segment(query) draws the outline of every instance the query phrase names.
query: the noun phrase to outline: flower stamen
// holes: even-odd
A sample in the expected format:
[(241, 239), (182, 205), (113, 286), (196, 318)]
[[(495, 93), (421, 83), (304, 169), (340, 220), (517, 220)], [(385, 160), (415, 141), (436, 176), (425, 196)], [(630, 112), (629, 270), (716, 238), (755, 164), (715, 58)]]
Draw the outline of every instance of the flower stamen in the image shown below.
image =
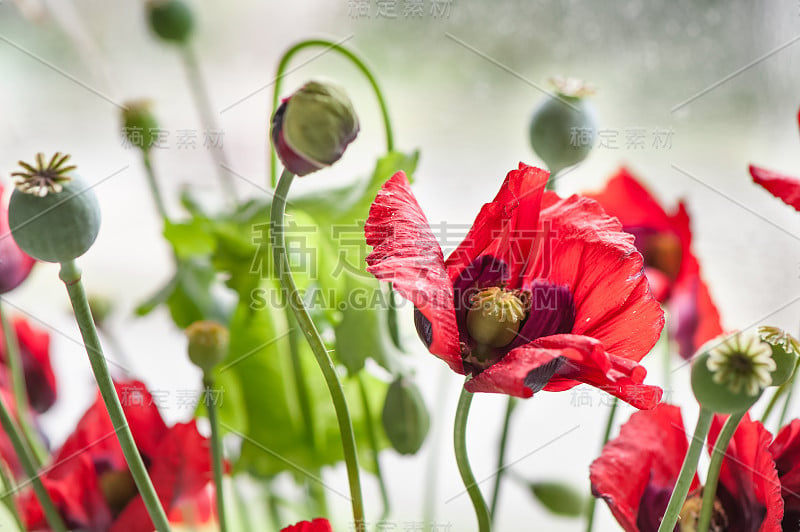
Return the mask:
[(15, 186), (19, 191), (40, 197), (44, 197), (49, 193), (59, 193), (62, 189), (62, 184), (71, 180), (67, 174), (76, 169), (76, 165), (67, 165), (70, 155), (57, 152), (53, 155), (49, 162), (45, 163), (45, 156), (41, 152), (36, 155), (36, 164), (32, 165), (23, 161), (19, 161), (19, 165), (25, 170), (12, 173)]
[(772, 350), (769, 344), (763, 341), (755, 334), (737, 333), (725, 339), (722, 343), (710, 350), (706, 366), (713, 374), (713, 380), (718, 384), (726, 386), (731, 392), (738, 394), (744, 389), (749, 396), (756, 397), (762, 390), (773, 383), (771, 374), (776, 368), (776, 364), (772, 357)]
[(471, 307), (467, 315), (467, 328), (470, 335), (479, 345), (495, 348), (504, 347), (513, 341), (519, 330), (521, 323), (526, 317), (528, 310), (527, 298), (519, 291), (509, 290), (499, 287), (490, 287), (481, 290), (470, 299)]

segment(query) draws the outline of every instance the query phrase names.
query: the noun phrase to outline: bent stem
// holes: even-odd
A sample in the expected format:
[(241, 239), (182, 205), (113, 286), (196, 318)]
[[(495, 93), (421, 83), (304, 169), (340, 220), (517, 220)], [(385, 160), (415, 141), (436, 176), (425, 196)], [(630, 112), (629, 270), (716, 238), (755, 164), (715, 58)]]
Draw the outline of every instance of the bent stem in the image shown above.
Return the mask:
[(19, 531), (25, 530), (25, 527), (21, 519), (12, 495), (18, 488), (15, 485), (10, 472), (7, 471), (5, 463), (0, 462), (0, 480), (2, 483), (2, 488), (4, 493), (0, 497), (4, 506), (12, 517)]
[(297, 289), (290, 267), (286, 250), (284, 220), (287, 195), (294, 177), (294, 173), (284, 170), (281, 176), (274, 194), (270, 217), (273, 240), (273, 258), (282, 289), (311, 348), (325, 379), (335, 410), (339, 427), (350, 490), (355, 529), (360, 532), (365, 530), (363, 502), (354, 432), (346, 399), (334, 365)]
[(708, 532), (712, 517), (718, 482), (720, 474), (722, 462), (725, 456), (725, 452), (731, 439), (744, 415), (744, 412), (730, 415), (723, 426), (714, 446), (703, 492), (702, 506), (697, 528), (697, 532)]
[(657, 532), (672, 532), (678, 520), (679, 514), (684, 504), (696, 471), (703, 444), (708, 434), (713, 414), (710, 410), (701, 407), (696, 426), (676, 484), (673, 491), (663, 518)]
[(48, 454), (37, 433), (31, 425), (27, 407), (29, 404), (19, 344), (15, 329), (10, 322), (0, 299), (0, 324), (4, 336), (8, 367), (11, 375), (11, 385), (15, 406), (15, 413), (21, 429), (21, 433), (32, 452), (32, 457), (37, 468), (42, 466), (47, 460)]
[[(377, 99), (380, 109), (384, 126), (387, 152), (393, 151), (394, 145), (392, 126), (384, 96), (376, 80), (371, 71), (364, 61), (353, 52), (332, 41), (321, 39), (310, 39), (298, 43), (285, 52), (280, 61), (276, 73), (273, 94), (273, 113), (278, 107), (283, 78), (287, 75), (286, 71), (290, 61), (296, 54), (304, 49), (314, 47), (322, 47), (340, 54), (353, 63), (364, 75), (370, 84)], [(270, 147), (270, 180), (272, 188), (275, 188), (277, 180), (277, 159), (275, 149)]]
[[(67, 530), (48, 492), (43, 484), (31, 453), (25, 443), (20, 430), (14, 421), (3, 399), (0, 397), (0, 425), (10, 440), (24, 472), (32, 484), (34, 492), (40, 504), (46, 520), (50, 527), (56, 532), (66, 532)], [(11, 491), (10, 486), (6, 486), (6, 490)]]
[(211, 455), (214, 481), (215, 487), (216, 503), (220, 532), (227, 532), (227, 525), (224, 498), (223, 469), (223, 452), (219, 426), (217, 406), (212, 394), (214, 387), (214, 378), (209, 374), (204, 374), (203, 379), (203, 383), (205, 394), (204, 398), (210, 426), (211, 428)]
[[(609, 441), (617, 410), (618, 404), (618, 399), (615, 398), (609, 413), (605, 430), (601, 447), (601, 451)], [(592, 532), (596, 504), (597, 498), (591, 495), (587, 509), (587, 523), (586, 532)]]
[(516, 398), (512, 396), (508, 396), (502, 431), (498, 447), (499, 448), (498, 459), (492, 498), (491, 502), (490, 511), (492, 522), (495, 520), (497, 507), (502, 479), (506, 470), (505, 463), (505, 457), (507, 449), (507, 444), (512, 414), (518, 402)]
[(473, 394), (462, 388), (457, 407), (454, 426), (454, 447), (457, 465), (463, 482), (472, 502), (478, 522), (480, 532), (489, 532), (491, 528), (491, 520), (488, 508), (473, 474), (469, 461), (467, 452), (466, 433), (469, 410), (472, 402)]
[(134, 440), (119, 399), (105, 359), (81, 279), (81, 271), (73, 260), (61, 264), (60, 277), (66, 286), (75, 316), (96, 381), (127, 463), (136, 485), (155, 527), (158, 532), (166, 532), (170, 530), (168, 521)]

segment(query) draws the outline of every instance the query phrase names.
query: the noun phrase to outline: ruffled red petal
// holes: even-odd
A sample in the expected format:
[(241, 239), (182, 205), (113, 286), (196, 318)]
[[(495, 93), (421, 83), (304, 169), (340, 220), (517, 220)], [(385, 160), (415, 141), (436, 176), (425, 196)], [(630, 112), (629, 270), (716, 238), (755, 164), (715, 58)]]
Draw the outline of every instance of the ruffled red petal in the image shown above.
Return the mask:
[[(640, 532), (637, 525), (642, 497), (649, 486), (671, 490), (677, 480), (688, 445), (680, 408), (667, 404), (661, 404), (651, 411), (634, 413), (629, 420), (621, 427), (619, 436), (605, 446), (600, 456), (590, 465), (590, 477), (593, 493), (605, 501), (621, 526), (628, 532)], [(700, 485), (696, 475), (689, 490), (694, 490)], [(661, 514), (666, 507), (662, 508), (651, 510)]]
[(773, 195), (800, 212), (800, 180), (783, 174), (765, 169), (754, 165), (750, 165), (749, 170), (754, 182), (762, 186)]
[(648, 282), (644, 274), (642, 256), (636, 249), (631, 235), (622, 232), (618, 221), (608, 216), (595, 201), (575, 196), (560, 200), (555, 194), (547, 193), (544, 198), (540, 226), (544, 232), (548, 223), (551, 235), (544, 249), (549, 249), (549, 254), (543, 251), (525, 274), (525, 283), (531, 283), (538, 278), (547, 278), (549, 282), (569, 288), (576, 305), (575, 323), (572, 333), (599, 339), (608, 353), (636, 361), (641, 360), (657, 342), (664, 325), (663, 311), (650, 292)]
[[(740, 423), (729, 444), (721, 466), (717, 496), (722, 496), (724, 505), (726, 496), (733, 501), (725, 506), (729, 521), (736, 524), (736, 530), (767, 532), (780, 532), (784, 506), (781, 496), (781, 485), (772, 455), (769, 450), (771, 435), (760, 422), (751, 420), (747, 413)], [(726, 418), (722, 416), (715, 416), (708, 436), (709, 448), (713, 448)], [(732, 510), (740, 515), (731, 515)]]
[(454, 282), (465, 268), (471, 264), (481, 255), (490, 255), (507, 263), (509, 279), (516, 279), (525, 268), (526, 263), (530, 260), (534, 244), (539, 234), (536, 230), (540, 211), (543, 192), (549, 176), (547, 171), (520, 163), (518, 169), (509, 172), (493, 202), (484, 205), (464, 240), (459, 246), (447, 259), (446, 266), (450, 279)]
[(329, 522), (323, 518), (312, 519), (312, 522), (306, 521), (299, 522), (282, 529), (281, 532), (332, 532), (332, 528)]
[[(25, 318), (18, 317), (13, 320), (15, 330), (19, 344), (27, 393), (30, 405), (36, 412), (41, 413), (45, 412), (55, 403), (57, 396), (57, 382), (52, 368), (49, 351), (50, 343), (50, 336), (46, 331), (34, 328)], [(2, 357), (5, 359), (5, 352)]]
[(790, 424), (783, 427), (770, 445), (769, 449), (773, 456), (780, 479), (785, 508), (785, 512), (800, 512), (800, 420), (795, 419)]
[(430, 352), (442, 358), (455, 371), (464, 374), (459, 344), (459, 338), (455, 315), (453, 287), (445, 269), (442, 251), (431, 230), (428, 221), (412, 193), (404, 172), (397, 172), (382, 188), (372, 205), (365, 227), (366, 241), (373, 249), (367, 258), (368, 271), (381, 280), (392, 282), (395, 290), (402, 296), (413, 303), (432, 325), (432, 341), (429, 347)]
[[(184, 502), (199, 498), (201, 508), (205, 507), (206, 496), (205, 489), (212, 476), (209, 441), (197, 432), (196, 423), (192, 422), (183, 424), (177, 424), (171, 428), (160, 442), (148, 471), (160, 500), (168, 515), (176, 508), (183, 506)], [(131, 501), (114, 521), (111, 532), (149, 532), (153, 530), (153, 525), (140, 495)], [(184, 508), (180, 515), (188, 515)], [(199, 520), (204, 520), (202, 515), (198, 515)]]
[(642, 227), (651, 228), (657, 231), (669, 231), (671, 227), (670, 218), (653, 195), (623, 166), (608, 181), (604, 189), (599, 192), (582, 194), (586, 197), (594, 199), (600, 203), (608, 214), (617, 218), (624, 227)]

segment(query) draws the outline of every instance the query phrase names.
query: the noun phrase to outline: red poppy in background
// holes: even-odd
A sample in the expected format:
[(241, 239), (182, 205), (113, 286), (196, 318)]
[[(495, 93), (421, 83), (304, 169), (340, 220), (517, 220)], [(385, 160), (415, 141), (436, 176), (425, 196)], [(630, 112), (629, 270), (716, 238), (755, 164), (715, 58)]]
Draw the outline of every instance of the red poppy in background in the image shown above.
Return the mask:
[[(13, 320), (13, 325), (18, 342), (28, 398), (31, 408), (38, 413), (46, 412), (55, 402), (57, 394), (56, 379), (52, 368), (49, 349), (50, 343), (50, 335), (45, 331), (34, 327), (24, 318), (18, 317)], [(7, 357), (5, 345), (5, 340), (0, 331), (0, 362), (7, 367)], [(11, 388), (10, 375), (3, 373), (0, 377), (0, 386)]]
[(789, 424), (783, 427), (775, 438), (770, 447), (781, 484), (781, 492), (784, 502), (784, 530), (790, 530), (800, 524), (800, 420), (796, 419)]
[[(616, 519), (626, 532), (657, 532), (679, 474), (688, 447), (687, 434), (679, 407), (662, 404), (651, 411), (634, 413), (622, 427), (619, 436), (605, 446), (600, 456), (590, 465), (590, 478), (594, 495), (605, 500)], [(770, 449), (771, 434), (759, 422), (753, 421), (746, 415), (732, 438), (722, 463), (712, 523), (711, 529), (729, 532), (780, 532), (784, 506), (781, 496), (781, 486)], [(685, 519), (700, 508), (702, 499), (701, 483), (695, 475), (682, 513)], [(709, 436), (709, 449), (713, 446), (724, 422), (725, 417), (715, 416)]]
[[(749, 165), (749, 170), (754, 182), (762, 186), (772, 194), (800, 212), (800, 179), (794, 178), (753, 165)], [(800, 127), (800, 111), (798, 111), (798, 124)]]
[(329, 522), (323, 518), (318, 518), (311, 521), (303, 521), (282, 529), (281, 532), (332, 532), (332, 528)]
[(0, 184), (0, 294), (8, 292), (14, 289), (26, 279), (36, 261), (20, 250), (11, 235), (8, 219), (8, 213), (6, 204), (2, 201), (4, 188)]
[(646, 372), (637, 362), (654, 346), (663, 327), (663, 313), (649, 290), (643, 270), (643, 260), (633, 244), (633, 237), (623, 232), (618, 221), (606, 215), (596, 201), (576, 196), (564, 199), (544, 189), (548, 176), (547, 171), (521, 164), (509, 173), (494, 201), (484, 205), (463, 243), (446, 260), (412, 192), (405, 174), (398, 172), (383, 186), (371, 208), (365, 228), (367, 242), (374, 249), (367, 258), (368, 270), (381, 280), (392, 282), (397, 292), (416, 306), (415, 319), (418, 333), (430, 352), (447, 362), (454, 371), (472, 376), (465, 385), (470, 392), (494, 392), (526, 398), (541, 390), (562, 391), (586, 382), (641, 408), (653, 408), (661, 398), (660, 388), (642, 385)]
[[(102, 399), (98, 393), (97, 399), (80, 420), (76, 428), (52, 459), (52, 464), (41, 478), (68, 527), (94, 532), (151, 532), (154, 527), (138, 494)], [(188, 520), (192, 524), (203, 524), (215, 519), (213, 508), (213, 489), (209, 484), (212, 476), (208, 440), (199, 434), (194, 421), (167, 427), (161, 417), (152, 396), (140, 381), (114, 383), (137, 447), (142, 456), (155, 488), (171, 522), (175, 523)], [(22, 516), (29, 530), (42, 530), (48, 528), (36, 497), (30, 491), (22, 499)]]
[(702, 278), (699, 263), (691, 248), (692, 237), (688, 213), (683, 202), (679, 203), (676, 211), (669, 215), (648, 190), (625, 168), (621, 168), (608, 182), (603, 192), (585, 195), (598, 201), (608, 214), (619, 219), (624, 231), (634, 235), (636, 246), (644, 257), (646, 274), (654, 296), (668, 307), (671, 319), (668, 324), (670, 336), (676, 340), (682, 357), (690, 358), (701, 345), (723, 332), (718, 311), (712, 300), (709, 290)]

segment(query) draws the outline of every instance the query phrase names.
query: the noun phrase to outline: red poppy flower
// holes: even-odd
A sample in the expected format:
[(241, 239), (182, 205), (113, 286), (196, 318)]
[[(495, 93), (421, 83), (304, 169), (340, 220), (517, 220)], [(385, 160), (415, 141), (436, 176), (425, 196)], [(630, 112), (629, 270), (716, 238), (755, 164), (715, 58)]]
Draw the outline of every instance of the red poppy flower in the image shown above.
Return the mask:
[(718, 311), (711, 298), (709, 290), (702, 278), (698, 261), (692, 252), (690, 222), (685, 205), (681, 201), (676, 211), (669, 215), (657, 201), (626, 168), (621, 168), (609, 181), (602, 192), (585, 195), (598, 201), (607, 213), (618, 218), (622, 225), (623, 230), (635, 236), (635, 244), (644, 257), (646, 273), (653, 293), (659, 301), (666, 304), (672, 318), (669, 323), (670, 335), (677, 341), (681, 357), (690, 358), (701, 345), (723, 332)]
[(374, 249), (367, 258), (368, 270), (381, 280), (391, 281), (398, 293), (416, 305), (415, 321), (419, 335), (431, 353), (445, 361), (456, 372), (473, 376), (465, 385), (470, 392), (494, 392), (526, 398), (541, 390), (562, 391), (584, 382), (604, 390), (640, 408), (653, 408), (661, 398), (660, 388), (642, 385), (646, 370), (637, 364), (656, 342), (663, 327), (663, 312), (650, 294), (643, 270), (643, 261), (633, 244), (633, 237), (621, 231), (618, 221), (606, 215), (596, 201), (576, 196), (564, 199), (544, 190), (548, 172), (522, 164), (509, 173), (494, 201), (484, 206), (462, 244), (446, 260), (412, 192), (405, 174), (398, 172), (385, 184), (372, 205), (365, 229), (367, 242)]
[[(68, 527), (94, 532), (151, 532), (153, 527), (126, 463), (100, 394), (80, 420), (76, 428), (53, 458), (53, 462), (41, 478)], [(156, 490), (171, 522), (179, 522), (189, 516), (197, 525), (214, 519), (209, 484), (212, 475), (208, 440), (199, 434), (194, 421), (168, 428), (162, 419), (151, 395), (140, 381), (116, 383), (116, 389), (138, 449), (143, 458)], [(29, 530), (42, 530), (47, 526), (38, 502), (32, 493), (26, 493), (22, 501), (22, 516)]]
[[(626, 532), (656, 532), (678, 477), (688, 446), (687, 435), (679, 407), (662, 404), (651, 411), (634, 413), (622, 427), (619, 436), (605, 446), (600, 457), (589, 466), (593, 494), (605, 500), (616, 519)], [(730, 442), (721, 468), (713, 521), (726, 532), (780, 532), (783, 509), (778, 476), (769, 448), (771, 436), (760, 423), (745, 416)], [(702, 497), (699, 480), (695, 475), (683, 510), (687, 512), (699, 510)], [(724, 422), (724, 417), (715, 416), (709, 436), (709, 449), (713, 446)]]
[[(772, 194), (800, 212), (800, 179), (794, 178), (753, 165), (749, 165), (749, 170), (754, 181), (758, 184), (762, 186)], [(798, 124), (800, 127), (800, 111), (798, 111)]]
[(784, 502), (784, 530), (790, 530), (800, 522), (800, 420), (795, 419), (790, 424), (783, 427), (779, 432), (770, 446), (770, 450), (773, 456), (781, 484), (781, 492)]
[(8, 292), (14, 289), (26, 279), (30, 272), (35, 262), (32, 258), (20, 250), (11, 235), (9, 224), (7, 207), (2, 200), (3, 196), (3, 188), (0, 184), (0, 294)]
[(329, 522), (323, 518), (318, 518), (311, 521), (303, 521), (285, 528), (280, 531), (282, 532), (332, 532), (332, 528)]
[[(34, 327), (25, 319), (18, 317), (13, 320), (13, 325), (18, 341), (28, 397), (31, 408), (38, 413), (42, 413), (48, 410), (55, 403), (57, 391), (55, 376), (51, 364), (49, 351), (50, 339), (49, 334), (45, 331)], [(7, 357), (5, 349), (5, 342), (0, 331), (0, 361), (3, 365), (7, 365)], [(0, 385), (11, 387), (10, 378), (0, 377)]]

